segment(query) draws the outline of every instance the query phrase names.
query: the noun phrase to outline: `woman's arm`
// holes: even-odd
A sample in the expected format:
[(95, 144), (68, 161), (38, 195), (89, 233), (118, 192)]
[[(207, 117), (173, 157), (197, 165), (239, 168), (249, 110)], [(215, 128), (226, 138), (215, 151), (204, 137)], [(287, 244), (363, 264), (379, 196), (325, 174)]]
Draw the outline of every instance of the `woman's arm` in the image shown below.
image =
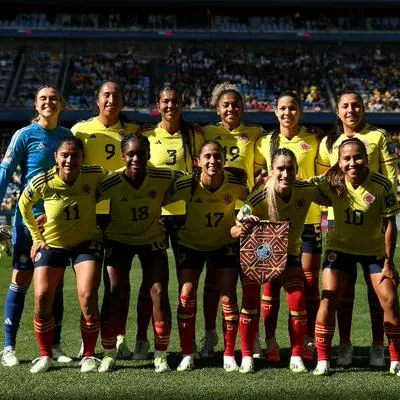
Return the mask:
[(396, 269), (395, 270), (394, 260), (397, 238), (397, 233), (396, 218), (397, 217), (393, 216), (388, 218), (384, 218), (385, 242), (385, 255), (384, 266), (382, 272), (382, 276), (380, 282), (386, 279), (394, 279), (398, 284), (398, 273)]
[(34, 214), (32, 209), (34, 204), (39, 200), (41, 196), (39, 191), (34, 189), (29, 182), (28, 184), (22, 193), (18, 203), (19, 208), (25, 224), (29, 230), (31, 234), (33, 242), (37, 242), (44, 241), (44, 239), (36, 221)]

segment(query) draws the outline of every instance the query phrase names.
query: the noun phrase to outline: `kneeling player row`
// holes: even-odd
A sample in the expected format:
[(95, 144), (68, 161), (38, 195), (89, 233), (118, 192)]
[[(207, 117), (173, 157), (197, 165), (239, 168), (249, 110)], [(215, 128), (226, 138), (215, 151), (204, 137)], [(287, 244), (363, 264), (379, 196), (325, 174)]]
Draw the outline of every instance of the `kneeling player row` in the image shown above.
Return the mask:
[[(178, 311), (178, 322), (183, 358), (177, 370), (182, 371), (193, 369), (193, 339), (195, 330), (196, 294), (199, 276), (205, 262), (216, 269), (220, 281), (224, 328), (224, 367), (226, 371), (252, 372), (253, 368), (253, 347), (259, 303), (259, 285), (242, 275), (243, 301), (240, 316), (236, 296), (236, 285), (239, 274), (237, 244), (236, 240), (241, 234), (241, 224), (254, 224), (259, 219), (290, 220), (288, 261), (285, 271), (275, 283), (285, 288), (289, 305), (292, 354), (289, 365), (293, 372), (307, 371), (302, 361), (306, 318), (303, 277), (299, 262), (300, 238), (310, 202), (332, 203), (335, 211), (336, 229), (329, 232), (327, 258), (323, 275), (323, 294), (316, 327), (318, 362), (315, 374), (329, 373), (330, 344), (334, 329), (334, 313), (344, 285), (354, 271), (347, 255), (352, 254), (352, 263), (362, 262), (370, 276), (385, 313), (385, 323), (391, 359), (391, 371), (397, 373), (400, 368), (397, 338), (400, 334), (396, 293), (396, 278), (393, 263), (396, 230), (394, 217), (399, 210), (390, 182), (384, 176), (368, 171), (365, 146), (357, 138), (344, 141), (339, 149), (339, 161), (324, 177), (305, 182), (296, 181), (297, 165), (295, 155), (287, 149), (280, 149), (273, 155), (271, 178), (247, 197), (246, 185), (243, 179), (223, 169), (225, 158), (221, 145), (210, 140), (202, 145), (193, 175), (177, 178), (177, 172), (166, 169), (148, 167), (149, 143), (144, 136), (132, 135), (122, 141), (121, 146), (125, 167), (123, 171), (106, 174), (102, 168), (95, 166), (83, 166), (83, 143), (75, 137), (66, 137), (56, 150), (56, 167), (34, 178), (24, 191), (19, 203), (21, 212), (33, 238), (31, 255), (35, 263), (35, 332), (40, 348), (40, 356), (30, 372), (46, 372), (52, 365), (52, 340), (55, 325), (52, 313), (52, 305), (58, 284), (62, 281), (65, 266), (72, 262), (76, 270), (78, 294), (82, 312), (81, 327), (83, 342), (82, 372), (95, 369), (94, 352), (100, 325), (102, 329), (102, 344), (106, 352), (98, 371), (110, 371), (115, 365), (117, 333), (126, 312), (120, 306), (129, 292), (128, 276), (133, 256), (138, 253), (143, 269), (143, 288), (151, 295), (155, 351), (155, 371), (163, 372), (169, 369), (166, 354), (171, 328), (171, 312), (168, 297), (168, 270), (164, 227), (159, 222), (163, 203), (183, 200), (186, 205), (186, 218), (179, 232), (176, 256), (180, 293)], [(105, 293), (101, 316), (97, 305), (102, 256), (102, 239), (96, 226), (95, 204), (100, 200), (110, 200), (110, 220), (104, 232), (105, 262)], [(42, 232), (37, 227), (31, 207), (40, 199), (44, 200), (47, 221)], [(239, 324), (242, 343), (242, 363), (239, 370), (234, 357), (234, 346)], [(235, 201), (246, 200), (235, 225)], [(363, 234), (367, 229), (370, 233), (367, 239)]]

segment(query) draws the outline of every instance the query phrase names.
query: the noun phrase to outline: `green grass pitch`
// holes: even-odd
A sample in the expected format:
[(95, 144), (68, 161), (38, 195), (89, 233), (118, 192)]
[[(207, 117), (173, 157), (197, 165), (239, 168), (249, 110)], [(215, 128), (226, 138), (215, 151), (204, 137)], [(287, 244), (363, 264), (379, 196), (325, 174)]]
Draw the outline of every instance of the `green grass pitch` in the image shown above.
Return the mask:
[[(17, 353), (22, 365), (11, 369), (0, 366), (0, 399), (11, 399), (148, 399), (290, 399), (400, 399), (400, 378), (389, 375), (387, 370), (371, 370), (368, 366), (368, 355), (371, 338), (368, 306), (364, 281), (360, 269), (357, 290), (352, 335), (356, 356), (354, 366), (348, 369), (334, 368), (331, 377), (313, 377), (311, 372), (314, 365), (309, 365), (310, 373), (297, 375), (288, 370), (289, 350), (286, 303), (283, 296), (277, 335), (282, 349), (282, 361), (280, 365), (270, 368), (264, 360), (256, 360), (256, 373), (244, 376), (238, 373), (226, 373), (222, 368), (222, 333), (220, 317), (218, 323), (219, 342), (215, 359), (197, 361), (195, 370), (187, 373), (179, 373), (175, 371), (180, 360), (178, 331), (176, 322), (177, 286), (173, 261), (170, 256), (170, 296), (173, 313), (173, 328), (169, 352), (169, 361), (172, 372), (157, 375), (153, 370), (152, 359), (140, 362), (128, 361), (119, 361), (117, 370), (108, 374), (80, 374), (77, 359), (70, 365), (57, 365), (55, 369), (44, 374), (30, 375), (29, 370), (31, 360), (38, 356), (38, 350), (32, 326), (33, 294), (32, 287), (27, 296), (25, 309), (18, 337)], [(62, 341), (67, 354), (76, 357), (80, 348), (79, 313), (75, 290), (75, 280), (72, 270), (67, 269), (65, 283), (65, 311)], [(129, 345), (134, 346), (136, 299), (141, 274), (139, 265), (135, 259), (131, 278), (132, 288), (131, 307), (128, 325)], [(11, 272), (9, 259), (1, 259), (0, 264), (0, 309), (2, 314)], [(198, 345), (203, 335), (203, 324), (201, 300), (199, 295), (199, 310), (196, 333)], [(98, 343), (98, 351), (101, 358), (101, 348)], [(242, 295), (238, 284), (239, 300)], [(237, 350), (241, 349), (238, 337)], [(337, 345), (337, 334), (333, 342)], [(240, 362), (240, 351), (236, 361)], [(201, 285), (198, 293), (203, 293)], [(149, 328), (149, 338), (153, 337)], [(3, 342), (3, 329), (0, 336)]]

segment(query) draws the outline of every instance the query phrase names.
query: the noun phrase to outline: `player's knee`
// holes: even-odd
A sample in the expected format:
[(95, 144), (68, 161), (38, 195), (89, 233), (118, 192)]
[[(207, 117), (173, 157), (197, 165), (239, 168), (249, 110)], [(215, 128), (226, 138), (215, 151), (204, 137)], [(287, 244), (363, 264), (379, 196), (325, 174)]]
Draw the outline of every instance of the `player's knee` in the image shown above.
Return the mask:
[(152, 299), (161, 300), (166, 294), (166, 292), (162, 284), (161, 283), (157, 283), (153, 285), (150, 292)]
[(25, 287), (29, 287), (31, 283), (33, 275), (33, 271), (21, 271), (13, 269), (12, 279), (12, 283), (16, 284), (16, 285)]
[(36, 291), (35, 294), (35, 306), (36, 314), (40, 314), (41, 315), (46, 314), (52, 309), (51, 298), (52, 298), (51, 294), (48, 289), (42, 289), (44, 290)]

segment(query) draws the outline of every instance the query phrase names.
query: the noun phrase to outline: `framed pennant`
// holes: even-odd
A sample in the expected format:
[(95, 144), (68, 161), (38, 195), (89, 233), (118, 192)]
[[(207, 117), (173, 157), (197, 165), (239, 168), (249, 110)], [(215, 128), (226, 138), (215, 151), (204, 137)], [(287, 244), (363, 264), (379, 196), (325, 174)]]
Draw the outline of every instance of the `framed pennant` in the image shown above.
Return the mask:
[(289, 221), (276, 222), (261, 221), (250, 229), (250, 224), (243, 224), (242, 233), (240, 240), (240, 262), (242, 270), (247, 277), (261, 284), (269, 281), (275, 277), (279, 277), (285, 268), (287, 261), (289, 223)]

